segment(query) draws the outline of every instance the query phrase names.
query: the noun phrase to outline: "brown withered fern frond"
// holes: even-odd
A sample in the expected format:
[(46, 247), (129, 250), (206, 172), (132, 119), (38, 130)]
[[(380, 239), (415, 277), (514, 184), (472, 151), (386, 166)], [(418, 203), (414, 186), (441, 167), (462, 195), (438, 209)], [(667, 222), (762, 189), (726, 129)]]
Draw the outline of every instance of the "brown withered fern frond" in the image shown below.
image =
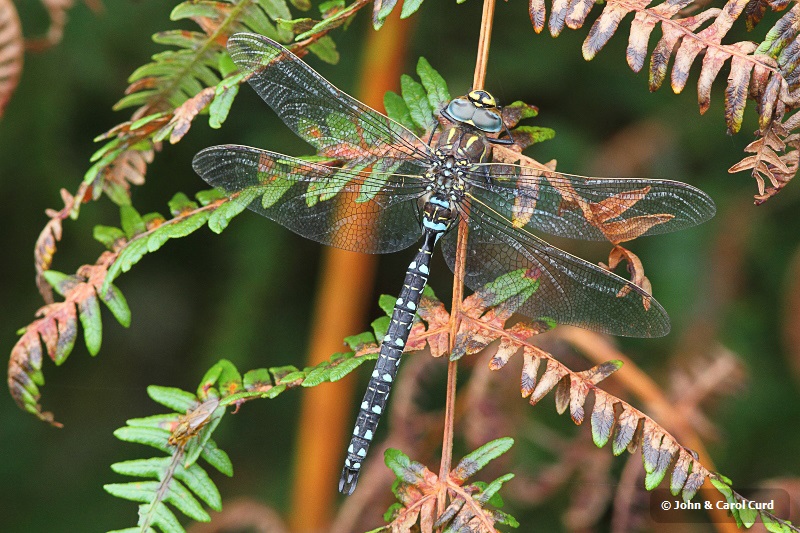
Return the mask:
[(42, 420), (60, 428), (61, 424), (55, 421), (52, 413), (43, 411), (39, 402), (39, 387), (45, 383), (42, 372), (43, 350), (58, 365), (62, 364), (71, 352), (77, 339), (79, 319), (82, 326), (87, 349), (94, 355), (99, 351), (102, 332), (99, 301), (103, 301), (113, 313), (119, 322), (126, 326), (130, 323), (130, 314), (122, 294), (113, 286), (103, 289), (108, 269), (116, 258), (116, 253), (104, 252), (95, 264), (82, 266), (74, 277), (49, 271), (49, 280), (59, 293), (65, 297), (64, 301), (45, 305), (36, 313), (40, 317), (25, 328), (22, 335), (13, 348), (9, 360), (7, 379), (10, 392), (16, 403)]
[(15, 6), (11, 0), (0, 0), (0, 117), (2, 117), (4, 110), (17, 86), (23, 65), (24, 45), (20, 21)]
[[(735, 21), (743, 16), (748, 29), (753, 29), (760, 21), (768, 7), (775, 11), (785, 10), (789, 2), (785, 0), (729, 0), (720, 8), (709, 8), (690, 15), (693, 7), (703, 8), (706, 4), (687, 0), (670, 0), (651, 6), (651, 0), (609, 0), (591, 28), (582, 48), (584, 57), (591, 61), (615, 33), (624, 17), (633, 12), (626, 57), (631, 70), (639, 72), (650, 54), (649, 83), (651, 92), (660, 88), (669, 73), (672, 90), (678, 94), (686, 87), (690, 70), (696, 59), (702, 56), (698, 87), (698, 100), (701, 115), (710, 107), (710, 89), (725, 63), (731, 64), (725, 90), (725, 118), (729, 134), (740, 130), (748, 97), (757, 102), (759, 121), (758, 138), (746, 151), (756, 154), (731, 167), (730, 172), (750, 170), (758, 185), (757, 203), (761, 203), (778, 192), (797, 172), (796, 137), (792, 133), (797, 127), (797, 120), (782, 122), (785, 115), (798, 107), (800, 101), (797, 45), (799, 5), (795, 4), (770, 30), (761, 44), (749, 41), (722, 43)], [(587, 0), (552, 0), (548, 29), (554, 37), (565, 28), (577, 29), (583, 26), (595, 2)], [(545, 0), (529, 0), (529, 13), (536, 33), (544, 30), (546, 15)], [(662, 36), (649, 55), (647, 48), (655, 26), (660, 26)], [(765, 179), (771, 183), (769, 189), (765, 185)]]
[[(42, 51), (57, 44), (62, 40), (67, 21), (67, 11), (71, 9), (74, 5), (74, 0), (41, 0), (49, 16), (50, 22), (46, 34), (41, 37), (27, 40), (26, 47), (33, 51)], [(97, 13), (103, 10), (103, 5), (101, 0), (84, 0), (84, 4), (88, 6), (91, 10)]]
[[(550, 354), (530, 342), (531, 337), (549, 329), (552, 325), (542, 322), (506, 324), (522, 302), (517, 296), (495, 294), (493, 284), (489, 285), (465, 299), (461, 308), (459, 325), (450, 358), (455, 359), (478, 352), (497, 341), (497, 349), (489, 364), (490, 370), (499, 370), (516, 354), (522, 352), (521, 393), (534, 406), (549, 392), (555, 389), (556, 410), (560, 414), (568, 411), (574, 423), (580, 425), (587, 418), (585, 403), (593, 395), (594, 404), (589, 416), (593, 443), (600, 449), (610, 442), (613, 455), (640, 450), (645, 470), (644, 485), (647, 490), (655, 489), (670, 473), (669, 488), (673, 494), (687, 500), (692, 499), (704, 482), (710, 481), (727, 500), (741, 502), (744, 498), (731, 489), (729, 480), (708, 470), (700, 461), (697, 454), (679, 443), (673, 435), (650, 417), (624, 400), (599, 388), (598, 384), (621, 367), (622, 361), (608, 361), (583, 371), (573, 371)], [(448, 480), (441, 480), (433, 473), (419, 465), (414, 481), (402, 491), (401, 503), (405, 497), (406, 511), (395, 513), (394, 530), (407, 532), (417, 521), (422, 527), (452, 519), (454, 514), (435, 516), (435, 509), (429, 502), (433, 494), (443, 491), (450, 495), (451, 502), (473, 502), (474, 497), (460, 494)], [(418, 308), (420, 320), (412, 328), (406, 351), (418, 351), (427, 347), (434, 357), (448, 353), (450, 315), (442, 303), (428, 293), (422, 299)], [(476, 520), (476, 531), (494, 531), (491, 521), (482, 523), (484, 515), (471, 508), (468, 516)], [(760, 513), (762, 520), (781, 524), (788, 531), (799, 531), (769, 513)], [(375, 344), (365, 344), (355, 355), (378, 352), (379, 346)], [(529, 277), (534, 281), (536, 273), (510, 273)]]

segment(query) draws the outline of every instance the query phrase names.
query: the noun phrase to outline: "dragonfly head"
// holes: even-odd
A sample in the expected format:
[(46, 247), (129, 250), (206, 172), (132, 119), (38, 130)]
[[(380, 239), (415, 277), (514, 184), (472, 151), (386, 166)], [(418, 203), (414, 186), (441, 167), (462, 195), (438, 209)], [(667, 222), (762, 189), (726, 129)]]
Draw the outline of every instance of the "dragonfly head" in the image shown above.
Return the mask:
[[(453, 99), (442, 112), (443, 116), (452, 122), (470, 125), (485, 133), (499, 133), (506, 129), (502, 117), (501, 110), (495, 98), (485, 90), (473, 90), (466, 95)], [(509, 135), (509, 139), (502, 139), (486, 138), (491, 142), (499, 144), (514, 144)]]

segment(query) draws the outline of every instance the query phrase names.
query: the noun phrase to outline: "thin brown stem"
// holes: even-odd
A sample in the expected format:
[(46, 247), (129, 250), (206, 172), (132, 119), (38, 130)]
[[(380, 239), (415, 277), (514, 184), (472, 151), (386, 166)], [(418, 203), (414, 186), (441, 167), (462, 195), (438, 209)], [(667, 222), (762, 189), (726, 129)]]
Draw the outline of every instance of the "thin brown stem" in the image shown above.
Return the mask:
[(484, 0), (481, 27), (476, 64), (473, 81), (473, 91), (484, 88), (488, 60), (495, 5), (495, 0)]
[[(454, 271), (454, 282), (451, 309), (449, 344), (449, 352), (453, 353), (455, 346), (455, 340), (460, 321), (461, 305), (463, 298), (463, 281), (465, 273), (467, 236), (468, 236), (468, 223), (463, 217), (459, 223), (456, 256)], [(451, 360), (448, 364), (448, 370), (445, 414), (443, 435), (442, 454), (439, 475), (440, 480), (444, 480), (451, 469), (456, 398), (457, 362)], [(437, 514), (441, 515), (446, 507), (446, 491), (441, 491), (437, 499)]]
[[(456, 335), (459, 327), (461, 314), (461, 303), (463, 299), (463, 281), (465, 274), (466, 255), (468, 234), (468, 222), (463, 216), (459, 222), (457, 247), (454, 270), (454, 281), (451, 311), (449, 346), (450, 353), (454, 352)], [(444, 480), (451, 470), (456, 399), (457, 361), (450, 361), (448, 365), (448, 371), (442, 453), (439, 475), (440, 480)], [(485, 79), (493, 20), (495, 0), (484, 0), (482, 19), (473, 84), (473, 89), (479, 89), (483, 87)], [(441, 515), (445, 511), (447, 491), (441, 491), (437, 499), (437, 514)]]

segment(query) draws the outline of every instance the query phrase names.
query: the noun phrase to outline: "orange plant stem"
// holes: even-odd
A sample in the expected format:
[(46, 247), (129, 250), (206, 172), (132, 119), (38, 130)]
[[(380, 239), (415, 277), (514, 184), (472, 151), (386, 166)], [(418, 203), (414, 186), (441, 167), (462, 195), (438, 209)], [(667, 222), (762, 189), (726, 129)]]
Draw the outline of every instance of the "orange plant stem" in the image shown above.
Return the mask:
[[(347, 378), (337, 382), (305, 390), (302, 396), (289, 519), (291, 530), (297, 533), (327, 530), (332, 520), (337, 487), (344, 454), (344, 447), (356, 414), (352, 408), (355, 378)], [(364, 330), (377, 264), (376, 256), (364, 255), (326, 247), (323, 253), (320, 283), (315, 305), (307, 365), (315, 365), (343, 349), (343, 338)], [(365, 44), (356, 97), (373, 108), (383, 109), (383, 96), (386, 91), (397, 88), (405, 57), (405, 44), (409, 26), (408, 21), (400, 21), (398, 8), (379, 32), (370, 31)]]

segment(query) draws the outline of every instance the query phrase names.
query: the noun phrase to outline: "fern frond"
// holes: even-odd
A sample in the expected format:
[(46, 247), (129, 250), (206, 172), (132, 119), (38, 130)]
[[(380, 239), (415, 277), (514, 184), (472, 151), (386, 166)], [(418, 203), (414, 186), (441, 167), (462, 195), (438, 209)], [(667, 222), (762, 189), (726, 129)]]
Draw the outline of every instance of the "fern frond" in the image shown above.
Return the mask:
[(34, 249), (34, 265), (36, 273), (36, 281), (37, 287), (46, 304), (53, 303), (53, 295), (52, 288), (44, 277), (44, 273), (50, 269), (56, 249), (57, 243), (61, 238), (62, 232), (62, 222), (70, 215), (80, 202), (80, 197), (85, 193), (86, 187), (80, 187), (77, 197), (73, 196), (63, 188), (60, 192), (64, 206), (59, 212), (48, 208), (45, 212), (50, 219), (38, 236)]
[(210, 517), (198, 499), (216, 511), (222, 508), (220, 493), (206, 471), (196, 461), (201, 456), (213, 467), (230, 477), (233, 473), (232, 465), (226, 454), (216, 446), (211, 436), (225, 413), (225, 406), (221, 404), (218, 390), (211, 388), (196, 395), (178, 389), (150, 386), (147, 391), (152, 399), (174, 409), (176, 413), (129, 420), (126, 426), (115, 431), (114, 435), (121, 440), (152, 446), (164, 452), (169, 456), (126, 461), (113, 464), (110, 468), (119, 474), (143, 478), (155, 478), (155, 481), (142, 481), (108, 484), (103, 487), (109, 493), (117, 497), (140, 502), (138, 531), (149, 531), (156, 528), (165, 533), (184, 533), (184, 529), (167, 503), (195, 521), (209, 521)]
[(24, 44), (20, 21), (15, 6), (11, 0), (0, 0), (0, 117), (1, 117), (18, 83), (23, 66)]
[[(430, 531), (441, 528), (447, 531), (466, 531), (492, 533), (496, 532), (495, 524), (505, 524), (516, 528), (519, 524), (513, 517), (499, 510), (504, 504), (498, 493), (503, 484), (513, 478), (514, 474), (506, 474), (489, 483), (476, 482), (465, 486), (466, 481), (493, 460), (508, 451), (513, 444), (513, 439), (506, 437), (487, 443), (463, 458), (443, 481), (423, 465), (414, 461), (398, 450), (389, 448), (385, 453), (385, 464), (398, 476), (393, 491), (399, 502), (388, 509), (385, 517), (390, 523), (385, 527), (395, 531), (405, 532), (415, 530), (414, 526), (418, 523), (421, 531)], [(436, 515), (436, 500), (443, 492), (449, 496), (450, 504), (440, 516)]]
[[(651, 91), (658, 89), (666, 78), (670, 59), (675, 56), (671, 74), (671, 85), (674, 92), (679, 93), (685, 88), (690, 68), (700, 53), (704, 52), (698, 88), (698, 98), (701, 115), (709, 108), (711, 85), (725, 62), (731, 60), (731, 70), (726, 89), (725, 115), (729, 133), (739, 132), (752, 75), (761, 87), (766, 86), (772, 77), (782, 78), (775, 61), (761, 54), (754, 54), (758, 45), (748, 42), (722, 44), (722, 40), (750, 0), (729, 0), (722, 9), (710, 8), (691, 16), (680, 17), (681, 10), (691, 4), (691, 0), (668, 0), (652, 7), (649, 0), (609, 0), (594, 23), (582, 47), (584, 58), (591, 61), (614, 34), (625, 16), (634, 13), (626, 55), (629, 66), (636, 72), (640, 71), (648, 54), (647, 47), (653, 29), (659, 24), (663, 35), (651, 53), (649, 84)], [(553, 0), (549, 28), (552, 35), (557, 36), (565, 26), (575, 30), (583, 25), (594, 2)], [(531, 0), (530, 13), (536, 32), (542, 31), (546, 14), (544, 0)]]
[[(747, 149), (755, 156), (748, 156), (728, 171), (750, 170), (759, 187), (756, 203), (761, 203), (781, 190), (797, 172), (795, 148), (796, 137), (791, 137), (796, 128), (782, 128), (779, 123), (787, 113), (800, 106), (800, 56), (795, 53), (798, 36), (800, 5), (796, 4), (770, 30), (761, 44), (745, 41), (723, 44), (722, 39), (727, 35), (735, 21), (744, 14), (748, 29), (752, 29), (762, 19), (767, 7), (779, 12), (789, 5), (786, 0), (730, 0), (721, 8), (710, 8), (690, 16), (683, 15), (693, 0), (667, 0), (651, 7), (649, 0), (609, 0), (593, 24), (582, 48), (584, 57), (589, 61), (597, 54), (614, 34), (625, 16), (634, 12), (626, 55), (629, 66), (636, 72), (641, 70), (648, 55), (648, 43), (655, 26), (661, 26), (662, 36), (650, 54), (649, 84), (652, 92), (661, 87), (669, 72), (673, 91), (679, 94), (686, 86), (690, 69), (699, 55), (703, 56), (698, 83), (698, 101), (701, 115), (709, 108), (711, 87), (725, 63), (731, 64), (725, 90), (725, 118), (729, 134), (740, 130), (748, 97), (756, 100), (759, 119), (758, 139)], [(558, 36), (565, 26), (574, 29), (583, 26), (594, 3), (586, 0), (552, 0), (549, 27), (551, 35)], [(530, 0), (529, 12), (535, 32), (544, 30), (546, 15), (545, 0)], [(792, 150), (780, 155), (774, 154), (777, 144)], [(765, 180), (772, 185), (766, 189)], [(671, 70), (668, 63), (674, 58)]]
[[(203, 31), (174, 30), (157, 33), (152, 37), (156, 43), (178, 48), (155, 54), (152, 62), (137, 69), (130, 77), (126, 95), (115, 105), (115, 109), (137, 107), (130, 119), (97, 138), (108, 141), (93, 157), (94, 164), (85, 175), (84, 181), (93, 187), (95, 199), (103, 191), (120, 192), (122, 196), (110, 195), (120, 206), (127, 201), (127, 185), (143, 183), (147, 165), (163, 139), (176, 144), (188, 131), (194, 118), (206, 109), (210, 111), (209, 121), (212, 127), (219, 128), (226, 118), (239, 86), (244, 80), (230, 60), (225, 49), (226, 38), (235, 32), (248, 31), (265, 35), (281, 42), (289, 42), (294, 36), (291, 14), (285, 0), (191, 0), (179, 4), (171, 13), (171, 20), (192, 19)], [(338, 58), (333, 42), (324, 34), (333, 27), (316, 29), (313, 36), (291, 47), (298, 54), (307, 49), (317, 54), (324, 60), (335, 62)]]
[[(556, 411), (561, 414), (568, 410), (574, 423), (580, 425), (586, 419), (585, 404), (591, 392), (595, 398), (590, 418), (593, 442), (600, 449), (610, 442), (613, 455), (620, 455), (626, 450), (632, 453), (640, 448), (645, 470), (645, 489), (651, 490), (657, 487), (670, 472), (670, 491), (687, 501), (694, 497), (698, 490), (707, 480), (730, 487), (723, 477), (708, 470), (694, 452), (683, 446), (665, 429), (648, 416), (624, 401), (600, 389), (597, 385), (621, 367), (621, 361), (607, 361), (584, 371), (573, 371), (549, 354), (529, 342), (528, 338), (553, 327), (550, 322), (518, 323), (506, 328), (505, 323), (519, 306), (534, 294), (538, 285), (533, 277), (527, 287), (511, 284), (518, 288), (516, 293), (501, 292), (504, 286), (502, 277), (466, 299), (461, 306), (461, 319), (453, 350), (450, 354), (451, 360), (480, 351), (496, 340), (500, 341), (488, 368), (492, 370), (503, 368), (513, 355), (522, 352), (521, 391), (533, 406), (555, 388)], [(418, 308), (419, 320), (413, 326), (406, 346), (407, 351), (418, 351), (428, 346), (435, 357), (447, 353), (450, 316), (443, 304), (430, 293), (425, 293)], [(411, 514), (396, 515), (392, 527), (409, 527), (419, 520), (421, 505), (415, 505)], [(420, 465), (415, 471), (416, 498), (420, 487), (433, 483), (436, 479)], [(797, 531), (792, 526), (768, 513), (758, 511), (763, 522), (776, 524), (784, 531)], [(384, 321), (374, 321), (373, 326), (379, 339), (387, 325)], [(380, 303), (390, 313), (392, 297), (384, 297)], [(362, 350), (373, 352), (378, 350), (377, 346), (368, 343)], [(507, 276), (526, 275), (521, 272), (511, 272)], [(740, 495), (729, 496), (741, 502)], [(717, 487), (723, 495), (728, 496), (725, 491)]]
[[(74, 0), (41, 0), (48, 13), (50, 21), (46, 34), (42, 37), (28, 40), (26, 44), (29, 49), (36, 51), (42, 51), (57, 44), (62, 40), (67, 20), (67, 11), (74, 6)], [(100, 0), (84, 0), (85, 4), (96, 13), (104, 9)]]
[[(108, 484), (103, 488), (115, 497), (140, 502), (138, 527), (119, 531), (161, 531), (165, 533), (183, 533), (184, 529), (168, 504), (195, 521), (209, 521), (210, 517), (200, 502), (217, 511), (221, 510), (221, 495), (207, 472), (197, 462), (199, 458), (227, 476), (233, 476), (233, 467), (226, 453), (219, 448), (211, 437), (229, 406), (234, 406), (237, 412), (242, 403), (259, 398), (274, 398), (286, 390), (300, 386), (313, 386), (326, 380), (338, 379), (359, 365), (348, 365), (348, 369), (340, 368), (338, 376), (333, 370), (354, 359), (354, 353), (337, 354), (318, 366), (300, 370), (291, 366), (256, 369), (242, 375), (230, 361), (223, 359), (210, 368), (200, 381), (196, 393), (170, 387), (150, 386), (147, 391), (152, 400), (173, 410), (171, 413), (128, 420), (127, 425), (113, 432), (119, 440), (152, 446), (168, 455), (114, 463), (111, 468), (119, 474), (156, 480)], [(369, 335), (360, 335), (347, 340), (352, 347), (358, 348), (370, 339)], [(479, 456), (477, 463), (491, 456), (491, 451)], [(357, 357), (362, 362), (370, 357)]]
[(98, 300), (103, 302), (122, 325), (127, 327), (130, 323), (130, 311), (124, 298), (117, 288), (105, 282), (109, 267), (117, 256), (105, 251), (94, 265), (83, 265), (74, 277), (51, 270), (44, 273), (44, 278), (65, 301), (45, 305), (36, 314), (42, 316), (26, 327), (11, 352), (8, 370), (8, 384), (11, 395), (20, 407), (52, 425), (61, 426), (54, 419), (52, 413), (42, 411), (39, 401), (40, 397), (39, 387), (44, 384), (44, 377), (41, 371), (44, 349), (49, 357), (58, 365), (62, 364), (72, 351), (77, 337), (79, 320), (82, 327), (87, 350), (93, 355), (98, 353), (102, 338), (102, 325)]
[[(97, 302), (98, 296), (109, 308), (120, 323), (127, 327), (131, 319), (125, 299), (111, 282), (120, 274), (126, 272), (146, 254), (157, 250), (171, 239), (186, 236), (208, 223), (210, 230), (220, 233), (233, 218), (247, 207), (213, 189), (196, 194), (200, 205), (179, 192), (168, 204), (173, 218), (167, 219), (157, 213), (141, 215), (131, 206), (121, 206), (121, 227), (96, 226), (93, 236), (110, 250), (102, 254), (95, 265), (83, 265), (74, 277), (49, 270), (42, 272), (43, 279), (64, 297), (65, 301), (46, 305), (38, 311), (43, 316), (26, 327), (12, 351), (9, 363), (8, 384), (12, 396), (20, 407), (56, 426), (52, 413), (41, 411), (39, 387), (45, 382), (42, 372), (42, 342), (50, 357), (58, 364), (63, 363), (74, 348), (80, 318), (87, 347), (92, 356), (99, 352), (102, 328)], [(245, 376), (245, 383), (252, 386), (236, 400), (244, 401), (258, 397), (275, 397), (286, 389), (300, 386), (311, 387), (323, 382), (341, 379), (365, 361), (377, 358), (373, 334), (362, 334), (345, 339), (353, 351), (335, 355), (317, 367), (300, 370), (290, 367)], [(54, 215), (53, 224), (41, 243), (45, 254), (50, 240), (60, 228), (60, 218)], [(69, 212), (69, 204), (63, 212)]]

